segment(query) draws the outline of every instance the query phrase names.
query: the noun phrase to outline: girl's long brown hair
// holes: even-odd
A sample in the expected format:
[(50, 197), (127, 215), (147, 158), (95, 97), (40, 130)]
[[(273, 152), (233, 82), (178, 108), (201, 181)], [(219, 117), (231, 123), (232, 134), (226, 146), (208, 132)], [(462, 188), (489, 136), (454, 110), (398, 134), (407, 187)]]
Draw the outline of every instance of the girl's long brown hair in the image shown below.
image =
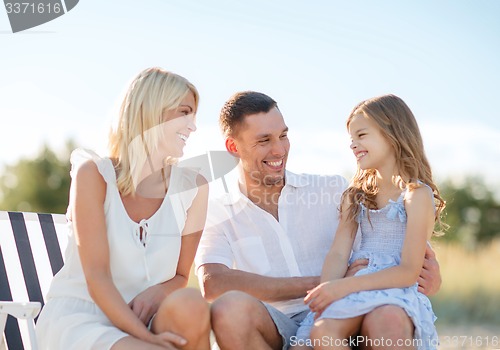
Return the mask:
[[(395, 151), (396, 157), (396, 164), (399, 174), (394, 180), (396, 185), (402, 190), (407, 189), (411, 190), (421, 186), (420, 181), (432, 189), (436, 209), (435, 214), (436, 234), (447, 228), (441, 220), (441, 216), (446, 204), (433, 180), (431, 168), (424, 151), (423, 143), (418, 125), (412, 112), (401, 98), (390, 94), (366, 100), (358, 104), (351, 112), (346, 123), (348, 128), (354, 116), (362, 114), (376, 123)], [(342, 195), (342, 203), (347, 203), (346, 211), (348, 220), (354, 220), (358, 217), (360, 210), (360, 203), (371, 209), (378, 209), (375, 200), (378, 191), (376, 169), (361, 170), (359, 165), (348, 189)]]

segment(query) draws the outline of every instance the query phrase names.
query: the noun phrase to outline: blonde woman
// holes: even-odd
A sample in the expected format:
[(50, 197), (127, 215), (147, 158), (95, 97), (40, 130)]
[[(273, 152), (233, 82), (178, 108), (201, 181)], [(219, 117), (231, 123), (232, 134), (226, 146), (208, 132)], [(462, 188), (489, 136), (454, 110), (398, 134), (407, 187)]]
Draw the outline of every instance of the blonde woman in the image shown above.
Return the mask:
[[(380, 343), (381, 339), (370, 339), (383, 348), (408, 349), (436, 349), (438, 340), (434, 323), (435, 317), (429, 299), (418, 291), (417, 279), (422, 268), (427, 242), (434, 233), (435, 224), (441, 225), (440, 217), (445, 204), (433, 179), (431, 169), (425, 154), (421, 135), (416, 121), (411, 111), (402, 99), (393, 95), (385, 95), (364, 101), (354, 108), (347, 120), (347, 127), (352, 140), (351, 148), (357, 161), (358, 169), (350, 185), (344, 193), (341, 202), (340, 220), (333, 243), (323, 266), (320, 285), (309, 291), (304, 301), (309, 304), (311, 312), (302, 323), (297, 333), (303, 344), (319, 349), (350, 349), (349, 337), (359, 334), (364, 316), (382, 305), (393, 305), (404, 310), (413, 327), (414, 339), (400, 339), (396, 342)], [(368, 267), (359, 271), (352, 277), (344, 278), (348, 265), (359, 259), (369, 259)], [(361, 232), (360, 248), (351, 253), (358, 226)], [(368, 341), (356, 345), (371, 347)], [(325, 336), (329, 336), (330, 342), (324, 342)]]
[(110, 156), (103, 158), (91, 151), (79, 149), (72, 153), (72, 182), (67, 216), (70, 233), (64, 266), (53, 279), (44, 307), (37, 323), (37, 337), (41, 350), (86, 349), (209, 349), (209, 307), (198, 291), (185, 288), (206, 217), (208, 187), (204, 178), (192, 169), (177, 167), (174, 161), (182, 155), (185, 144), (191, 133), (196, 130), (195, 119), (199, 97), (196, 88), (183, 77), (159, 68), (143, 70), (132, 82), (121, 105), (118, 123), (110, 133), (109, 144)]

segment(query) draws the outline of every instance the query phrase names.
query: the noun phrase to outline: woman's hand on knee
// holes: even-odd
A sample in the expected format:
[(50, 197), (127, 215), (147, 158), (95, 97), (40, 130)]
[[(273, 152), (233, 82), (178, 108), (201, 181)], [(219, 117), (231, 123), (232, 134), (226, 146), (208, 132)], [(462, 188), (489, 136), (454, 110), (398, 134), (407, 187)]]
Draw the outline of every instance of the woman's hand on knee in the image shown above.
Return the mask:
[(169, 350), (178, 350), (187, 344), (187, 340), (180, 336), (174, 333), (166, 331), (168, 332), (164, 332), (157, 334), (152, 334), (152, 338), (151, 343), (161, 346)]
[(157, 313), (159, 307), (164, 297), (160, 292), (158, 284), (154, 286), (150, 287), (139, 294), (128, 304), (132, 310), (142, 322), (146, 325), (148, 325), (153, 316)]

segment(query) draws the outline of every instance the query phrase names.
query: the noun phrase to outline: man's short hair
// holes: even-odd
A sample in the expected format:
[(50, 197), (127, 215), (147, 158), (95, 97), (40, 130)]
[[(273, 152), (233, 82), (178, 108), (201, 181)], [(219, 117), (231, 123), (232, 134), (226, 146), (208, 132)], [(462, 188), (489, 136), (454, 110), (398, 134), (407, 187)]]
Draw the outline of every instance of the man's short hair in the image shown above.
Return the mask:
[(234, 137), (237, 133), (239, 128), (244, 121), (244, 118), (249, 115), (269, 112), (272, 108), (277, 107), (277, 102), (265, 94), (253, 91), (245, 91), (234, 94), (224, 105), (220, 113), (219, 122), (222, 131), (225, 137), (232, 136)]

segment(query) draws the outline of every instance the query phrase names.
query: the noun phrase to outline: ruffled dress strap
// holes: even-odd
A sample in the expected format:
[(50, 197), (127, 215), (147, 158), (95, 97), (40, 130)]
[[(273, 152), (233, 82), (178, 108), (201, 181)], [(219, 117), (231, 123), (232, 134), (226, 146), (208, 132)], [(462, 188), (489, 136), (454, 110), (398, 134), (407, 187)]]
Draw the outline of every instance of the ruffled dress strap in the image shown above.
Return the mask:
[(434, 194), (432, 188), (427, 184), (419, 180), (418, 179), (418, 183), (422, 185), (428, 189), (429, 191), (429, 193), (432, 199), (434, 200)]
[[(93, 161), (97, 166), (99, 172), (106, 183), (106, 195), (104, 203), (104, 208), (106, 213), (108, 212), (112, 199), (119, 195), (117, 190), (116, 175), (113, 163), (112, 163), (111, 159), (101, 157), (93, 151), (87, 149), (79, 148), (72, 151), (70, 158), (71, 168), (70, 175), (72, 179), (74, 179), (78, 168), (87, 161)], [(68, 221), (70, 221), (68, 215)]]
[[(427, 184), (420, 180), (417, 180), (417, 182), (418, 184), (423, 186), (427, 188), (430, 196), (434, 203), (434, 194), (432, 188)], [(405, 196), (408, 191), (409, 190), (405, 190), (403, 193)], [(434, 211), (436, 211), (436, 208), (434, 204)]]
[[(396, 201), (389, 200), (389, 209), (387, 213), (387, 218), (394, 221), (397, 217), (404, 224), (407, 220), (406, 209), (405, 211), (404, 202), (408, 189), (405, 189), (401, 194)], [(431, 187), (425, 183), (417, 179), (417, 183), (424, 186), (429, 190), (429, 194), (433, 200), (433, 192)]]
[(183, 230), (187, 216), (187, 212), (198, 192), (198, 188), (197, 179), (200, 173), (199, 169), (190, 167), (178, 167), (174, 165), (175, 169), (173, 169), (172, 174), (173, 177), (170, 182), (170, 187), (167, 193), (172, 199), (172, 207), (178, 223), (180, 231), (187, 235)]
[(103, 177), (106, 183), (116, 185), (116, 175), (114, 167), (110, 159), (101, 157), (98, 154), (91, 150), (80, 148), (74, 150), (71, 154), (70, 158), (71, 168), (70, 174), (72, 178), (74, 178), (79, 167), (87, 161), (92, 160), (97, 166), (99, 172)]

